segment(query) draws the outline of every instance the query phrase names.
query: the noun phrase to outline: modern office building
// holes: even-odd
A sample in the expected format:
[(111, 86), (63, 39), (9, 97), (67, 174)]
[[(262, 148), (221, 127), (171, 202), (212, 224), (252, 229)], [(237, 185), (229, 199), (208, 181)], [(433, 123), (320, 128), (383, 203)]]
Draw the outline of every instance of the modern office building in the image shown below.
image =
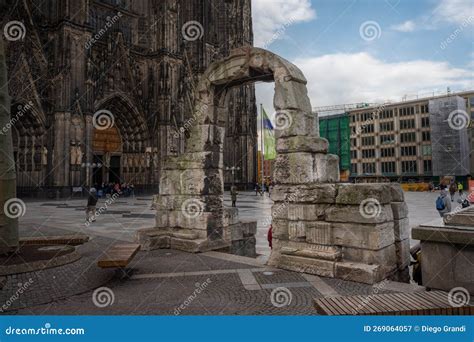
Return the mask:
[(345, 181), (349, 179), (351, 163), (350, 152), (350, 136), (349, 117), (346, 113), (319, 117), (320, 136), (327, 139), (329, 142), (329, 153), (339, 155), (341, 180)]
[[(436, 181), (445, 176), (454, 176), (464, 179), (474, 173), (474, 156), (471, 152), (474, 148), (474, 132), (471, 119), (474, 119), (474, 91), (468, 91), (380, 105), (358, 106), (361, 108), (347, 109), (346, 113), (320, 117), (320, 122), (348, 117), (350, 129), (350, 178), (356, 181), (373, 182), (395, 180), (406, 182), (413, 181)], [(340, 156), (343, 162), (344, 154), (332, 151)], [(326, 137), (323, 131), (321, 135)]]

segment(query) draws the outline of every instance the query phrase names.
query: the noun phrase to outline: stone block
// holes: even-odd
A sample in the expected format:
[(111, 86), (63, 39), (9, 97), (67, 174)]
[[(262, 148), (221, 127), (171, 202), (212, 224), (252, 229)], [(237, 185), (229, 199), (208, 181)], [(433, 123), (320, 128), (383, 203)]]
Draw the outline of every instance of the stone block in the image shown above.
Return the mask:
[(223, 208), (223, 196), (213, 195), (202, 196), (194, 195), (155, 195), (153, 205), (156, 210), (182, 210), (182, 208), (190, 199), (194, 199), (195, 201), (199, 201), (204, 204), (204, 208), (208, 208), (214, 210), (217, 208)]
[(325, 277), (334, 277), (335, 270), (335, 266), (336, 262), (334, 261), (304, 257), (288, 255), (281, 255), (279, 260), (278, 267), (281, 268), (293, 271), (306, 273), (313, 274)]
[(283, 203), (277, 203), (272, 206), (272, 212), (273, 218), (278, 218), (290, 220), (295, 221), (309, 221), (324, 220), (325, 212), (329, 205), (327, 204), (305, 204)]
[(314, 156), (314, 181), (317, 182), (324, 183), (339, 182), (340, 178), (339, 163), (339, 157), (335, 155), (329, 154), (316, 153)]
[(394, 243), (390, 245), (378, 250), (372, 250), (360, 248), (344, 247), (342, 248), (343, 256), (343, 260), (346, 261), (362, 263), (370, 265), (375, 264), (388, 266), (394, 269), (397, 265), (397, 261), (396, 250)]
[(219, 152), (223, 152), (223, 148), (225, 133), (225, 127), (221, 127), (217, 125), (202, 124), (198, 125), (193, 125), (189, 137), (186, 141), (186, 152), (201, 152), (206, 151)]
[(396, 249), (397, 263), (398, 268), (401, 269), (405, 268), (405, 267), (409, 266), (410, 262), (410, 239), (406, 239), (404, 240), (395, 242)]
[(393, 215), (391, 206), (389, 204), (385, 205), (376, 206), (374, 210), (368, 211), (366, 207), (359, 205), (360, 206), (352, 205), (339, 205), (331, 206), (329, 209), (328, 207), (326, 219), (329, 222), (342, 222), (365, 223), (381, 223), (393, 221)]
[(375, 203), (377, 202), (380, 204), (386, 204), (391, 202), (391, 189), (388, 185), (378, 183), (374, 184), (339, 184), (337, 187), (338, 194), (336, 199), (336, 203), (341, 204), (347, 204), (358, 205), (365, 200), (372, 199)]
[(389, 183), (387, 184), (390, 190), (391, 197), (391, 201), (394, 202), (404, 202), (404, 192), (400, 184), (398, 183)]
[(335, 261), (336, 260), (340, 260), (342, 256), (342, 249), (338, 247), (321, 245), (309, 244), (305, 242), (287, 241), (282, 241), (279, 245), (281, 254), (299, 256), (309, 258), (329, 260)]
[(375, 224), (340, 223), (332, 223), (331, 225), (332, 241), (335, 245), (348, 247), (361, 248), (371, 250), (378, 250), (391, 245), (395, 242), (394, 235), (394, 227), (392, 222), (385, 222), (387, 223)]
[(304, 136), (294, 136), (290, 137), (284, 137), (277, 139), (276, 146), (277, 153), (307, 152), (318, 153), (327, 153), (329, 144), (327, 140), (323, 138), (318, 137)]
[(312, 109), (308, 95), (306, 85), (302, 83), (294, 81), (290, 81), (286, 82), (284, 81), (282, 82), (275, 82), (274, 108), (277, 110), (297, 110), (302, 111), (309, 114), (312, 113)]
[(397, 241), (401, 241), (406, 239), (410, 239), (411, 231), (408, 218), (403, 218), (405, 219), (399, 219), (401, 220), (394, 219), (394, 232), (395, 240)]
[(361, 263), (349, 262), (336, 262), (335, 267), (335, 277), (343, 280), (350, 281), (359, 282), (369, 284), (374, 284), (384, 279), (385, 275), (380, 265), (370, 265)]
[(325, 203), (330, 204), (335, 203), (336, 195), (336, 188), (335, 184), (326, 184), (310, 183), (312, 184), (286, 185), (281, 184), (275, 185), (271, 193), (272, 200), (279, 203), (281, 202), (296, 203)]
[(275, 117), (275, 125), (274, 130), (277, 141), (282, 138), (289, 137), (303, 137), (301, 136), (310, 137), (319, 137), (319, 130), (315, 131), (318, 124), (316, 117), (314, 115), (305, 113), (301, 111), (295, 110), (277, 110)]
[(160, 195), (222, 195), (223, 189), (223, 173), (222, 169), (190, 169), (188, 170), (162, 170), (162, 174), (160, 180)]
[(392, 201), (391, 206), (393, 213), (393, 218), (397, 220), (403, 219), (408, 217), (408, 207), (406, 203), (407, 202), (393, 202)]
[(196, 213), (196, 214), (184, 211), (168, 211), (169, 227), (176, 227), (188, 229), (207, 230), (211, 226), (213, 227), (219, 224), (215, 221), (218, 221), (217, 217), (213, 213), (207, 212)]
[(312, 153), (300, 152), (298, 153), (281, 154), (277, 155), (275, 162), (274, 179), (278, 184), (294, 184), (309, 183), (313, 181), (313, 158)]
[(171, 170), (180, 169), (178, 170), (217, 168), (223, 168), (223, 158), (221, 153), (209, 151), (203, 152), (188, 152), (181, 155), (177, 157), (168, 157), (164, 163), (162, 169), (167, 170)]
[(255, 236), (257, 229), (257, 222), (255, 221), (247, 221), (245, 222), (240, 222), (231, 226), (230, 227), (231, 236), (231, 240), (242, 240), (242, 239), (250, 237)]
[(227, 226), (239, 223), (238, 222), (238, 209), (234, 207), (235, 208), (231, 208), (225, 207), (223, 211), (223, 225), (226, 226)]
[(288, 225), (288, 221), (286, 220), (274, 219), (272, 222), (272, 237), (276, 239), (284, 240), (288, 240), (289, 238)]
[(312, 222), (305, 227), (305, 234), (307, 243), (322, 245), (329, 245), (327, 246), (333, 245), (332, 230), (331, 224), (326, 222), (317, 222)]
[(164, 210), (158, 210), (156, 211), (155, 222), (155, 226), (158, 228), (168, 228), (169, 226), (169, 215), (170, 211)]
[(234, 240), (231, 242), (230, 253), (236, 255), (250, 257), (256, 257), (256, 241), (255, 237), (250, 237), (240, 240)]
[(305, 226), (304, 222), (300, 221), (289, 221), (288, 224), (288, 228), (289, 240), (294, 241), (305, 241), (306, 236), (305, 235)]

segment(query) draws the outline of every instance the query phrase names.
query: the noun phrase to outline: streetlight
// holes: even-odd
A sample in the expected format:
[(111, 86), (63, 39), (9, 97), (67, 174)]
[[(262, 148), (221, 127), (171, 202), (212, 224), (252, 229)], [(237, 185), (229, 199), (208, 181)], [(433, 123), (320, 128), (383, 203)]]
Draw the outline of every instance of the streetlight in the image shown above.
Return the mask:
[(230, 167), (226, 167), (225, 170), (227, 171), (231, 171), (232, 177), (232, 186), (234, 186), (234, 178), (235, 172), (236, 170), (240, 170), (240, 167), (237, 167), (234, 166)]

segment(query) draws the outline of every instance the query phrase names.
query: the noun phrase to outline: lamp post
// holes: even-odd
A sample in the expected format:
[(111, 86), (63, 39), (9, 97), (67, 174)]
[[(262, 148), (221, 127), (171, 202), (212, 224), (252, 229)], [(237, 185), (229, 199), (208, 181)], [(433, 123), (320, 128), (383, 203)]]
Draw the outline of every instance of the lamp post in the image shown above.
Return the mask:
[(233, 166), (231, 167), (226, 167), (225, 170), (227, 171), (231, 171), (232, 177), (232, 185), (233, 187), (235, 182), (234, 179), (235, 171), (238, 170), (240, 170), (240, 167), (237, 167)]

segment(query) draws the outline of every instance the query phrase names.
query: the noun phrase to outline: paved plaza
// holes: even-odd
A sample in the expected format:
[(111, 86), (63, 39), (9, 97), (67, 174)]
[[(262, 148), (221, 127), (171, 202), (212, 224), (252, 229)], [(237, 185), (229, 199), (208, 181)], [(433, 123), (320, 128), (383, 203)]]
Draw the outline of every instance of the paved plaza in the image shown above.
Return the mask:
[[(270, 252), (266, 237), (272, 202), (267, 195), (261, 196), (249, 191), (239, 195), (238, 205), (240, 219), (258, 219), (257, 250), (259, 257), (255, 259), (216, 252), (193, 254), (175, 250), (163, 249), (148, 252), (140, 251), (126, 270), (99, 269), (96, 262), (105, 249), (119, 241), (133, 241), (135, 232), (139, 229), (153, 226), (154, 211), (151, 207), (151, 197), (119, 198), (89, 227), (85, 226), (84, 199), (26, 202), (26, 214), (21, 220), (21, 236), (46, 236), (70, 234), (80, 232), (90, 236), (90, 241), (76, 248), (81, 256), (79, 260), (64, 266), (50, 268), (40, 272), (23, 273), (12, 277), (0, 277), (1, 301), (6, 302), (17, 292), (19, 287), (28, 282), (32, 284), (22, 295), (7, 308), (6, 313), (31, 314), (151, 314), (175, 315), (210, 314), (214, 315), (295, 314), (315, 314), (312, 301), (316, 297), (340, 295), (365, 294), (391, 292), (410, 292), (419, 289), (414, 285), (392, 282), (370, 285), (330, 278), (326, 278), (270, 268), (264, 264)], [(410, 220), (413, 225), (439, 218), (434, 207), (436, 193), (405, 193), (410, 210)], [(231, 204), (226, 193), (226, 206)], [(101, 199), (98, 208), (104, 203)]]

